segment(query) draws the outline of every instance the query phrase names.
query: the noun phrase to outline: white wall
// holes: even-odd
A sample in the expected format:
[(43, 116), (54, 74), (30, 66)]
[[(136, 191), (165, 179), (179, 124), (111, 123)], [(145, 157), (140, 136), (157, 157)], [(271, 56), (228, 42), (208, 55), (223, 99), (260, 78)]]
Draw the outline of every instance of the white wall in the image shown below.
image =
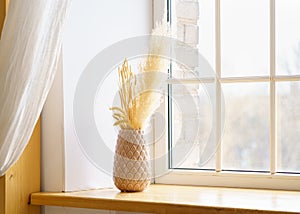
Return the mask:
[(41, 118), (41, 139), (42, 143), (41, 148), (41, 161), (42, 165), (41, 170), (41, 191), (62, 191), (64, 188), (64, 173), (63, 169), (64, 163), (64, 136), (63, 103), (63, 69), (62, 60), (60, 60), (58, 69), (53, 83), (52, 88), (49, 93), (45, 104), (43, 110)]
[[(44, 109), (42, 120), (42, 189), (48, 191), (55, 191), (85, 189), (111, 185), (111, 178), (98, 170), (83, 154), (78, 143), (74, 129), (72, 110), (73, 98), (77, 81), (81, 73), (92, 58), (104, 48), (120, 40), (140, 35), (149, 34), (152, 27), (152, 0), (124, 0), (120, 1), (114, 0), (107, 1), (101, 0), (73, 0), (65, 30), (62, 61), (62, 67), (59, 71), (54, 85)], [(45, 207), (43, 211), (47, 214), (74, 213), (112, 213), (109, 211), (78, 210), (54, 207)]]

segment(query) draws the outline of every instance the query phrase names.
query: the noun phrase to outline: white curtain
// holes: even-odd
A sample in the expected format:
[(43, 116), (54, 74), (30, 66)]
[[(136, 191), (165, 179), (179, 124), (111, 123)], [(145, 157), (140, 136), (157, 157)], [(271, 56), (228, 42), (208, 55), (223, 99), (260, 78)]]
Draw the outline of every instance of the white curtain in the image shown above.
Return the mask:
[(4, 175), (7, 170), (17, 161), (25, 148), (30, 138), (40, 114), (53, 81), (59, 56), (60, 55), (63, 29), (66, 13), (69, 6), (70, 0), (11, 0), (0, 42), (0, 176)]

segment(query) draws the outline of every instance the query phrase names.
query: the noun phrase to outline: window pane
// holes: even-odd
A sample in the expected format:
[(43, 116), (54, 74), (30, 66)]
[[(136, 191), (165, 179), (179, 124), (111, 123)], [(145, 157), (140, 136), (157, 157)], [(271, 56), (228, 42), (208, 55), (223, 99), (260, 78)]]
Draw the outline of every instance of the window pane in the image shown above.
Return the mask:
[(277, 129), (278, 151), (278, 170), (286, 172), (300, 172), (300, 82), (281, 82), (277, 84)]
[(223, 77), (234, 76), (254, 76), (269, 75), (269, 4), (269, 0), (221, 0), (221, 7), (221, 68)]
[(300, 0), (276, 0), (276, 43), (277, 61), (276, 65), (277, 70), (277, 74), (281, 75), (300, 74), (300, 26)]
[(199, 0), (199, 7), (200, 11), (199, 22), (199, 51), (202, 56), (206, 58), (214, 70), (215, 70), (215, 1), (209, 0)]
[[(177, 38), (178, 40), (182, 41), (191, 47), (190, 51), (194, 51), (194, 56), (197, 56), (197, 51), (208, 62), (211, 68), (215, 71), (215, 5), (215, 1), (209, 0), (203, 0), (184, 2), (186, 1), (177, 0), (173, 2), (176, 4), (175, 8), (175, 12), (172, 12), (173, 19), (172, 19)], [(198, 60), (190, 60), (191, 64), (189, 68), (185, 67), (178, 62), (178, 64), (173, 61), (172, 64), (172, 76), (178, 78), (212, 77), (213, 74), (207, 72), (203, 72), (203, 67), (199, 65)], [(175, 50), (179, 52), (183, 50), (181, 48), (185, 49), (187, 47), (179, 47)], [(200, 12), (198, 14), (198, 8)]]
[(223, 164), (222, 168), (226, 170), (246, 170), (269, 171), (269, 144), (269, 88), (267, 83), (237, 83), (235, 84), (224, 84), (222, 88), (225, 100), (225, 125), (222, 142), (222, 154)]
[[(173, 121), (173, 130), (172, 157), (173, 168), (190, 168), (215, 169), (215, 161), (213, 156), (215, 152), (214, 148), (208, 148), (209, 143), (215, 143), (214, 139), (209, 138), (212, 131), (212, 108), (211, 101), (207, 93), (207, 87), (213, 87), (207, 84), (207, 86), (195, 84), (189, 84), (185, 85), (172, 85), (173, 95), (172, 99)], [(176, 147), (180, 149), (173, 149)]]

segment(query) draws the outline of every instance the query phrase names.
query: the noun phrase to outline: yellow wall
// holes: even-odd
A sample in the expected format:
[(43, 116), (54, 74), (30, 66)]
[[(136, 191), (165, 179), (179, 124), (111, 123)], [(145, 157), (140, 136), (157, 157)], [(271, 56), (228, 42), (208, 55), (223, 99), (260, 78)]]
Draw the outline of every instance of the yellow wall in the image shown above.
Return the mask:
[[(20, 158), (17, 162), (6, 174), (6, 175), (0, 178), (0, 191), (2, 194), (2, 201), (4, 198), (4, 201), (0, 202), (2, 206), (0, 214), (36, 214), (40, 213), (40, 207), (36, 206), (28, 205), (29, 197), (32, 192), (39, 192), (40, 190), (40, 129), (40, 123), (39, 121), (29, 143), (24, 152)], [(3, 203), (4, 205), (4, 211), (3, 208)]]
[(0, 0), (0, 32), (1, 34), (2, 30), (4, 20), (6, 13), (6, 0)]

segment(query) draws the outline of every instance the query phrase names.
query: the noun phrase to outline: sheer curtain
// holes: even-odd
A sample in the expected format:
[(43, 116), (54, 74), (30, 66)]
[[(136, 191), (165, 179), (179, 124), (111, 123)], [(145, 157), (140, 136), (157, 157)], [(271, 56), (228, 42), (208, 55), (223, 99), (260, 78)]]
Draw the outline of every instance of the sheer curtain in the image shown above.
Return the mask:
[(11, 0), (0, 42), (0, 176), (4, 175), (7, 170), (17, 161), (25, 148), (30, 138), (40, 114), (53, 81), (61, 48), (63, 28), (67, 10), (70, 4), (70, 0)]

